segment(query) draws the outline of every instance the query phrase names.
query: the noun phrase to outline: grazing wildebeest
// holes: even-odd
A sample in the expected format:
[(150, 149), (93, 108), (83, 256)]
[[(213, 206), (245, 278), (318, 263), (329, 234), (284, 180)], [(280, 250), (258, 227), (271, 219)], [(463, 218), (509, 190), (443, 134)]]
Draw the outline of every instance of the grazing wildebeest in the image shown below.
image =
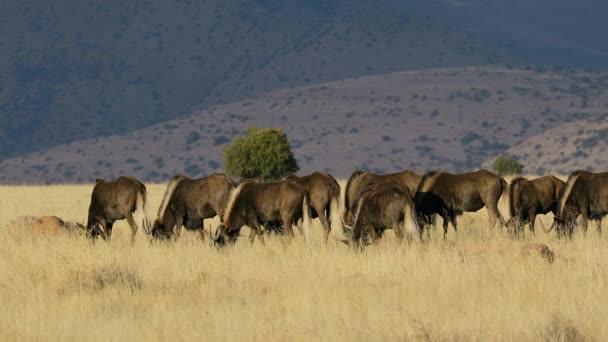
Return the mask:
[(597, 221), (597, 228), (598, 234), (601, 234), (601, 221), (602, 217), (608, 214), (608, 172), (600, 173), (592, 173), (588, 171), (579, 170), (574, 172), (569, 176), (561, 196), (559, 200), (557, 214), (552, 225), (548, 231), (556, 226), (558, 237), (565, 236), (572, 238), (574, 226), (578, 216), (582, 216), (582, 229), (586, 233), (589, 219)]
[(488, 211), (490, 226), (494, 227), (498, 221), (504, 226), (505, 222), (498, 208), (498, 202), (503, 192), (508, 192), (508, 185), (504, 179), (487, 170), (480, 170), (473, 172), (458, 174), (452, 174), (445, 172), (429, 172), (424, 175), (414, 196), (415, 207), (417, 212), (420, 226), (427, 225), (431, 222), (431, 215), (438, 214), (443, 218), (444, 239), (446, 235), (449, 222), (453, 225), (455, 231), (457, 231), (456, 217), (464, 212), (476, 212), (485, 206)]
[(392, 182), (396, 182), (408, 188), (411, 194), (417, 189), (422, 176), (408, 170), (395, 173), (380, 175), (364, 171), (358, 170), (351, 175), (346, 185), (344, 205), (345, 205), (343, 220), (347, 232), (352, 230), (352, 217), (358, 201), (363, 192), (367, 189), (379, 184)]
[(250, 243), (253, 243), (255, 236), (258, 236), (262, 244), (264, 244), (262, 225), (271, 222), (280, 222), (289, 236), (294, 237), (292, 225), (294, 221), (302, 220), (304, 237), (307, 242), (310, 234), (310, 221), (308, 192), (295, 182), (289, 181), (266, 183), (244, 182), (231, 192), (223, 217), (223, 222), (216, 230), (214, 241), (216, 245), (222, 246), (227, 242), (235, 242), (243, 225), (248, 225), (252, 230), (250, 236)]
[(529, 229), (533, 234), (535, 231), (535, 222), (537, 214), (546, 214), (551, 211), (556, 216), (560, 196), (565, 186), (565, 182), (551, 175), (529, 180), (522, 177), (517, 177), (512, 180), (510, 184), (509, 200), (510, 212), (511, 217), (507, 223), (507, 227), (511, 228), (518, 233), (523, 233), (525, 224), (529, 224)]
[(336, 226), (341, 230), (341, 219), (339, 213), (340, 187), (337, 181), (329, 173), (314, 172), (313, 174), (300, 177), (292, 174), (285, 179), (294, 181), (308, 191), (310, 201), (309, 205), (311, 209), (311, 219), (319, 218), (324, 230), (324, 237), (326, 244), (331, 230), (331, 225)]
[(398, 239), (402, 240), (405, 234), (409, 238), (418, 231), (413, 199), (408, 188), (394, 181), (370, 187), (361, 195), (357, 203), (357, 207), (353, 213), (353, 232), (352, 239), (355, 245), (359, 245), (361, 239), (365, 236), (369, 237), (372, 243), (381, 238), (385, 229), (392, 228), (395, 232)]
[(153, 237), (160, 239), (168, 239), (173, 235), (179, 237), (182, 225), (189, 230), (199, 230), (201, 239), (205, 240), (204, 219), (211, 218), (217, 215), (222, 217), (231, 191), (236, 187), (236, 183), (224, 174), (213, 174), (205, 177), (194, 180), (182, 175), (175, 176), (168, 184), (158, 212), (158, 217), (154, 223), (151, 233)]
[(142, 228), (148, 233), (150, 226), (146, 216), (146, 206), (147, 198), (145, 185), (135, 178), (122, 176), (113, 181), (106, 181), (101, 179), (97, 179), (91, 197), (86, 228), (87, 236), (93, 238), (100, 236), (105, 240), (110, 239), (114, 222), (118, 220), (126, 219), (131, 228), (131, 242), (133, 244), (138, 227), (133, 215), (137, 216)]

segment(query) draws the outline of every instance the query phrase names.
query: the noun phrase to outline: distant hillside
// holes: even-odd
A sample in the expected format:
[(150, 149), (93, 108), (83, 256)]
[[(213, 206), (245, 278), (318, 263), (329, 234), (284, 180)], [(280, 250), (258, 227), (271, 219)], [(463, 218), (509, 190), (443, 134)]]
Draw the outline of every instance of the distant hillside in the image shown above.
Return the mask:
[(484, 40), (496, 42), (497, 46), (505, 51), (515, 53), (530, 64), (556, 65), (608, 69), (608, 38), (608, 22), (605, 18), (608, 11), (608, 2), (604, 0), (557, 0), (412, 0), (402, 2), (402, 6), (415, 10), (420, 15), (426, 15), (457, 30), (469, 33)]
[[(505, 152), (513, 156), (524, 165), (524, 172), (530, 174), (559, 174), (566, 175), (576, 170), (581, 169), (597, 172), (608, 172), (608, 161), (605, 157), (608, 149), (608, 113), (602, 117), (591, 120), (583, 120), (558, 126), (536, 136), (531, 137), (521, 144), (514, 146)], [(489, 160), (484, 166), (491, 167), (493, 160)]]
[(195, 109), (219, 103), (227, 103), (273, 90), (396, 71), (435, 67), (507, 63), (518, 60), (494, 48), (494, 41), (485, 42), (463, 31), (454, 30), (431, 17), (417, 15), (415, 10), (393, 5), (396, 1), (248, 1), (240, 0), (180, 1), (141, 0), (127, 1), (10, 0), (0, 3), (0, 50), (2, 54), (0, 61), (0, 159), (15, 156), (82, 139), (124, 133), (191, 113)]
[[(96, 177), (113, 177), (124, 174), (134, 175), (147, 181), (165, 181), (177, 173), (199, 176), (223, 170), (222, 151), (224, 146), (251, 126), (284, 128), (290, 139), (303, 173), (325, 169), (343, 178), (359, 168), (380, 172), (389, 172), (407, 168), (420, 172), (432, 169), (463, 171), (479, 167), (483, 162), (515, 146), (532, 146), (529, 139), (567, 124), (604, 119), (608, 111), (608, 73), (579, 73), (486, 67), (482, 68), (449, 68), (391, 73), (272, 92), (237, 102), (212, 107), (184, 117), (122, 135), (84, 140), (0, 162), (0, 183), (31, 183), (90, 182)], [(567, 131), (569, 141), (577, 140), (577, 130)], [(588, 160), (594, 160), (598, 154), (589, 153)], [(546, 155), (558, 153), (547, 149)]]

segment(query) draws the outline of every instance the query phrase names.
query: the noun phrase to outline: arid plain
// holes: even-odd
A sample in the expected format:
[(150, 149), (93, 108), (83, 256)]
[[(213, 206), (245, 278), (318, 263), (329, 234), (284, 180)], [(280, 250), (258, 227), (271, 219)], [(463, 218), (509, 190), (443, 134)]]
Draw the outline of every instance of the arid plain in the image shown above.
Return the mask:
[[(332, 232), (328, 246), (323, 244), (320, 224), (314, 220), (314, 241), (307, 246), (300, 236), (289, 244), (279, 238), (269, 238), (265, 246), (240, 239), (236, 246), (218, 250), (199, 240), (197, 234), (185, 232), (175, 244), (150, 244), (140, 228), (134, 247), (128, 243), (129, 229), (125, 221), (116, 224), (111, 243), (100, 241), (93, 244), (81, 237), (34, 235), (29, 228), (12, 220), (22, 215), (56, 215), (67, 220), (84, 222), (93, 185), (64, 185), (60, 186), (5, 186), (0, 188), (0, 340), (190, 340), (204, 338), (210, 340), (491, 340), (608, 340), (608, 298), (606, 291), (608, 280), (608, 240), (596, 232), (593, 223), (585, 237), (579, 230), (572, 241), (559, 240), (537, 228), (535, 236), (527, 233), (524, 240), (513, 240), (501, 229), (489, 230), (485, 210), (461, 216), (458, 235), (450, 228), (447, 239), (443, 240), (441, 229), (436, 229), (428, 242), (397, 243), (391, 230), (379, 244), (358, 253), (339, 242), (340, 232)], [(546, 243), (557, 256), (552, 264), (535, 255), (524, 256), (520, 250), (527, 243)], [(148, 185), (150, 204), (149, 217), (154, 217), (164, 190), (164, 184)], [(501, 212), (508, 217), (505, 199), (501, 203)], [(551, 217), (542, 217), (545, 226), (551, 223)], [(205, 227), (218, 224), (216, 219)]]

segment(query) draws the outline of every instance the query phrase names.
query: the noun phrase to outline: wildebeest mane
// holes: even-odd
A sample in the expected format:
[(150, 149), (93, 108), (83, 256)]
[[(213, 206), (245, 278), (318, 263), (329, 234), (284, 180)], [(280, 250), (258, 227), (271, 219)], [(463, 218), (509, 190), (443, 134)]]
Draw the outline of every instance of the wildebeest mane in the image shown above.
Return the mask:
[(436, 179), (442, 172), (433, 170), (428, 172), (423, 175), (421, 180), (416, 191), (417, 192), (426, 192), (430, 190), (434, 184), (434, 183)]
[(163, 217), (169, 202), (173, 194), (173, 193), (180, 182), (184, 179), (189, 178), (183, 175), (175, 175), (171, 180), (167, 186), (167, 187), (160, 205), (158, 213), (158, 217), (159, 221)]
[(253, 182), (247, 181), (243, 182), (242, 182), (230, 192), (222, 220), (222, 222), (227, 223), (227, 219), (229, 218), (238, 197), (243, 188), (244, 187), (250, 184), (253, 184)]
[(558, 218), (563, 218), (563, 211), (572, 190), (576, 182), (581, 174), (588, 171), (581, 170), (577, 170), (570, 174), (567, 180), (566, 185), (560, 198), (559, 203), (557, 215)]

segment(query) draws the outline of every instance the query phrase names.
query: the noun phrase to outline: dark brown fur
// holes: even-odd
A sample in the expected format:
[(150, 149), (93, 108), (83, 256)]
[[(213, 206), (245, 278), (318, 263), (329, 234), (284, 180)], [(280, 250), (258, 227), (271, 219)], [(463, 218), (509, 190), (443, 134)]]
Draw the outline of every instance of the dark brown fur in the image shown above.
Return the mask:
[(507, 222), (507, 226), (514, 229), (519, 234), (523, 234), (525, 224), (528, 224), (531, 232), (534, 233), (535, 229), (535, 219), (538, 214), (546, 214), (551, 212), (555, 215), (557, 214), (559, 198), (565, 186), (565, 182), (552, 175), (529, 180), (522, 177), (518, 177), (512, 180), (510, 184), (509, 202), (511, 219)]
[(395, 173), (380, 175), (364, 171), (358, 170), (351, 175), (347, 183), (345, 191), (345, 199), (344, 226), (352, 226), (353, 212), (357, 205), (358, 201), (361, 196), (367, 189), (379, 184), (385, 183), (396, 182), (403, 186), (407, 187), (412, 194), (418, 187), (422, 176), (407, 170)]
[(409, 237), (418, 231), (416, 224), (416, 220), (413, 199), (408, 188), (397, 182), (394, 181), (370, 187), (361, 195), (354, 213), (353, 233), (352, 238), (355, 245), (359, 245), (362, 239), (369, 237), (372, 243), (380, 239), (387, 228), (393, 228), (398, 239), (402, 240), (405, 235)]
[(594, 173), (579, 170), (572, 173), (567, 180), (565, 188), (560, 198), (558, 208), (558, 212), (555, 218), (554, 226), (557, 223), (557, 229), (558, 237), (564, 235), (571, 238), (577, 217), (582, 215), (582, 229), (586, 233), (589, 219), (597, 221), (597, 225), (598, 233), (601, 234), (601, 220), (608, 212), (608, 172), (602, 173)]
[(279, 181), (281, 182), (263, 183), (246, 182), (239, 185), (231, 194), (223, 218), (223, 222), (216, 230), (214, 241), (216, 245), (224, 245), (227, 241), (232, 242), (236, 241), (242, 227), (246, 225), (252, 229), (249, 242), (253, 243), (256, 234), (264, 245), (262, 225), (269, 222), (280, 222), (289, 236), (294, 237), (292, 225), (294, 221), (303, 220), (305, 240), (310, 235), (310, 225), (308, 192), (295, 182), (289, 181)]
[(167, 239), (172, 236), (179, 237), (182, 225), (189, 230), (198, 230), (202, 239), (205, 240), (204, 219), (212, 218), (217, 215), (221, 218), (224, 213), (225, 207), (231, 192), (237, 185), (233, 180), (223, 174), (213, 174), (205, 177), (194, 180), (182, 175), (177, 175), (169, 182), (155, 222), (152, 229), (152, 236), (161, 239)]
[(456, 217), (464, 212), (476, 212), (485, 206), (488, 211), (490, 226), (494, 227), (497, 222), (505, 224), (504, 220), (498, 208), (498, 202), (503, 192), (508, 192), (508, 185), (504, 179), (487, 170), (479, 170), (474, 172), (458, 174), (452, 174), (444, 172), (430, 172), (424, 175), (415, 194), (415, 206), (418, 214), (420, 227), (431, 222), (431, 215), (438, 213), (443, 219), (444, 238), (447, 233), (449, 221), (454, 227), (457, 232)]
[(308, 191), (310, 200), (311, 215), (311, 219), (319, 218), (324, 230), (324, 237), (326, 244), (331, 230), (331, 225), (341, 225), (339, 214), (340, 186), (334, 177), (327, 173), (315, 172), (313, 174), (301, 177), (294, 175), (287, 177), (287, 179), (295, 182)]
[(145, 217), (146, 189), (145, 185), (138, 180), (132, 177), (120, 177), (115, 180), (109, 182), (101, 179), (97, 179), (91, 197), (86, 228), (87, 236), (93, 238), (100, 236), (105, 240), (110, 239), (114, 222), (118, 220), (126, 219), (131, 228), (131, 243), (134, 243), (135, 236), (138, 228), (133, 216), (136, 211), (142, 211), (143, 218), (142, 223), (144, 230), (149, 230), (149, 224)]

